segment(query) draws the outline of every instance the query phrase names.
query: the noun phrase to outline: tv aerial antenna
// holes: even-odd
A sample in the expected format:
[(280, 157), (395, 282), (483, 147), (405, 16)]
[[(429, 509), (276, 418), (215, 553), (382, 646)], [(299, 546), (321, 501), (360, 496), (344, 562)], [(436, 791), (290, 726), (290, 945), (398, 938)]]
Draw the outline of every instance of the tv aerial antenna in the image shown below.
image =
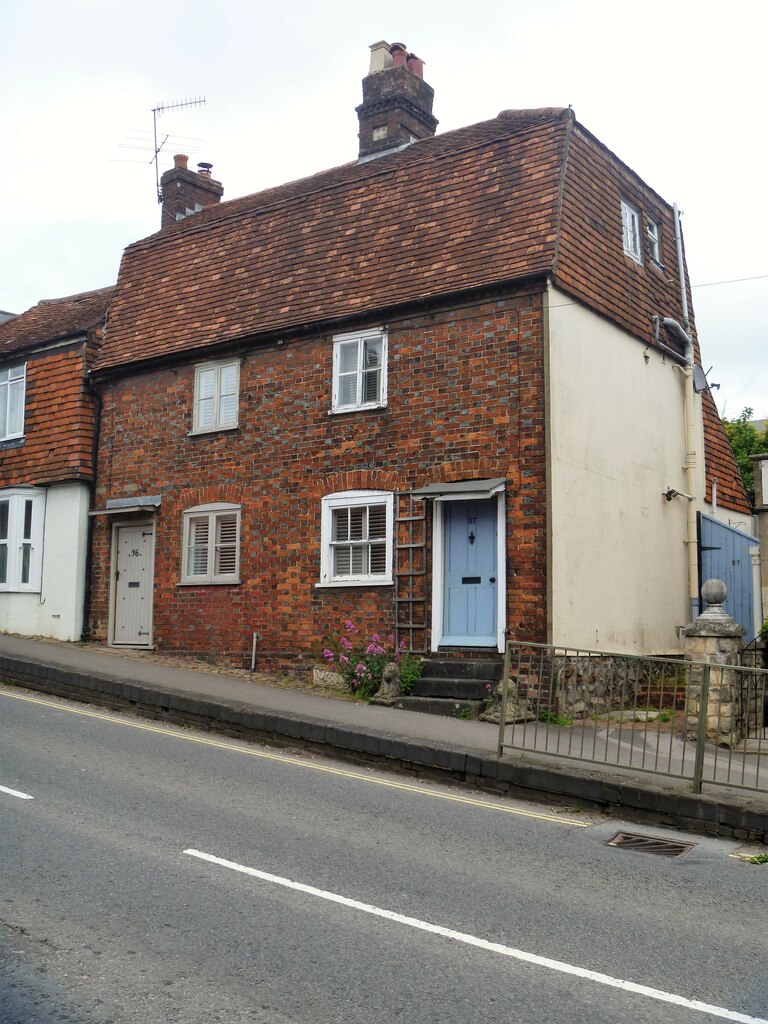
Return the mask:
[(154, 154), (152, 161), (155, 166), (157, 201), (161, 204), (163, 196), (160, 186), (159, 163), (158, 156), (171, 135), (166, 135), (158, 145), (158, 117), (167, 111), (183, 109), (204, 105), (206, 101), (205, 96), (164, 103), (158, 103), (156, 107), (152, 108), (153, 120)]

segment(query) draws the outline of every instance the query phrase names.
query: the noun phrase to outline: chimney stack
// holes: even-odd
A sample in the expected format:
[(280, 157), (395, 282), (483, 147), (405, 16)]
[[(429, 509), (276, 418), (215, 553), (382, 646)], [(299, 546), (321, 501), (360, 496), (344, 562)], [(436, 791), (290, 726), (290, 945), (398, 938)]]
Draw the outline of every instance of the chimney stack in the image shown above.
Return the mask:
[(203, 162), (199, 163), (197, 173), (188, 169), (188, 156), (178, 153), (174, 158), (174, 167), (163, 174), (161, 180), (162, 211), (161, 218), (161, 228), (165, 228), (174, 223), (198, 212), (204, 208), (219, 202), (223, 194), (223, 187), (220, 182), (213, 179), (211, 172), (212, 164)]
[(359, 120), (359, 159), (366, 160), (402, 148), (415, 140), (433, 136), (438, 123), (432, 112), (434, 91), (423, 79), (424, 61), (408, 51), (404, 44), (380, 41), (371, 45), (370, 73), (363, 80), (363, 103), (356, 108)]

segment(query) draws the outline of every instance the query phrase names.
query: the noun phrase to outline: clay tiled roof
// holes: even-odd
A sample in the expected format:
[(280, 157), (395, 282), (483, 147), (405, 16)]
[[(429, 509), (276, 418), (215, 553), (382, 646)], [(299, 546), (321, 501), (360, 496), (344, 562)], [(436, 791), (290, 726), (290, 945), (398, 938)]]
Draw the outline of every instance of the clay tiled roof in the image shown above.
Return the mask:
[(110, 310), (107, 338), (98, 361), (98, 370), (299, 326), (352, 317), (413, 301), (547, 272), (553, 265), (557, 223), (556, 200), (569, 111), (547, 109), (504, 113), (494, 120), (417, 142), (397, 153), (367, 162), (346, 165), (291, 184), (209, 208), (129, 247), (123, 257), (117, 294)]
[(42, 302), (20, 315), (0, 324), (0, 361), (23, 357), (26, 367), (26, 381), (23, 443), (0, 450), (0, 486), (53, 483), (59, 481), (92, 479), (95, 418), (94, 398), (84, 384), (85, 374), (92, 363), (97, 349), (95, 330), (103, 324), (108, 304), (114, 292), (113, 287)]
[(703, 402), (704, 438), (706, 475), (706, 500), (712, 501), (712, 480), (717, 479), (717, 501), (719, 505), (738, 512), (751, 514), (751, 508), (724, 428), (709, 390), (702, 394)]
[(46, 343), (82, 335), (92, 328), (101, 326), (105, 318), (107, 308), (115, 290), (114, 286), (56, 299), (43, 300), (25, 312), (7, 321), (0, 323), (0, 359), (7, 354), (28, 351)]

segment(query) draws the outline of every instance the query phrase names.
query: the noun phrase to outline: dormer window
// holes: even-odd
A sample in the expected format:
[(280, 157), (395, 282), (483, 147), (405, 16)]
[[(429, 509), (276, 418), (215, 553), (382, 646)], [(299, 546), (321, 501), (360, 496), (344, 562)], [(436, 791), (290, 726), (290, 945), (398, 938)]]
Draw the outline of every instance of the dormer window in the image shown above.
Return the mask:
[(26, 372), (26, 363), (0, 369), (0, 441), (24, 436), (24, 415)]
[(641, 223), (639, 210), (627, 201), (622, 199), (621, 204), (623, 239), (624, 253), (636, 262), (642, 264), (641, 239), (640, 227)]

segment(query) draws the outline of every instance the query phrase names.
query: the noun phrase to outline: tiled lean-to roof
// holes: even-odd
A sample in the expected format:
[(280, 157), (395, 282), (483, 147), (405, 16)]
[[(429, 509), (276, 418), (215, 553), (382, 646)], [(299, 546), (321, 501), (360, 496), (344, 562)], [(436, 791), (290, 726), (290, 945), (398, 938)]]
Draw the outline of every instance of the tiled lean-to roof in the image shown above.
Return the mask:
[(42, 300), (25, 312), (6, 321), (0, 323), (0, 360), (5, 356), (28, 351), (42, 345), (76, 337), (95, 327), (101, 326), (105, 319), (107, 307), (115, 291), (114, 285), (96, 290), (55, 299)]
[(714, 401), (709, 391), (702, 393), (703, 404), (704, 438), (706, 477), (706, 500), (712, 501), (712, 481), (717, 480), (717, 502), (726, 508), (746, 514), (751, 514), (751, 509), (735, 459)]

